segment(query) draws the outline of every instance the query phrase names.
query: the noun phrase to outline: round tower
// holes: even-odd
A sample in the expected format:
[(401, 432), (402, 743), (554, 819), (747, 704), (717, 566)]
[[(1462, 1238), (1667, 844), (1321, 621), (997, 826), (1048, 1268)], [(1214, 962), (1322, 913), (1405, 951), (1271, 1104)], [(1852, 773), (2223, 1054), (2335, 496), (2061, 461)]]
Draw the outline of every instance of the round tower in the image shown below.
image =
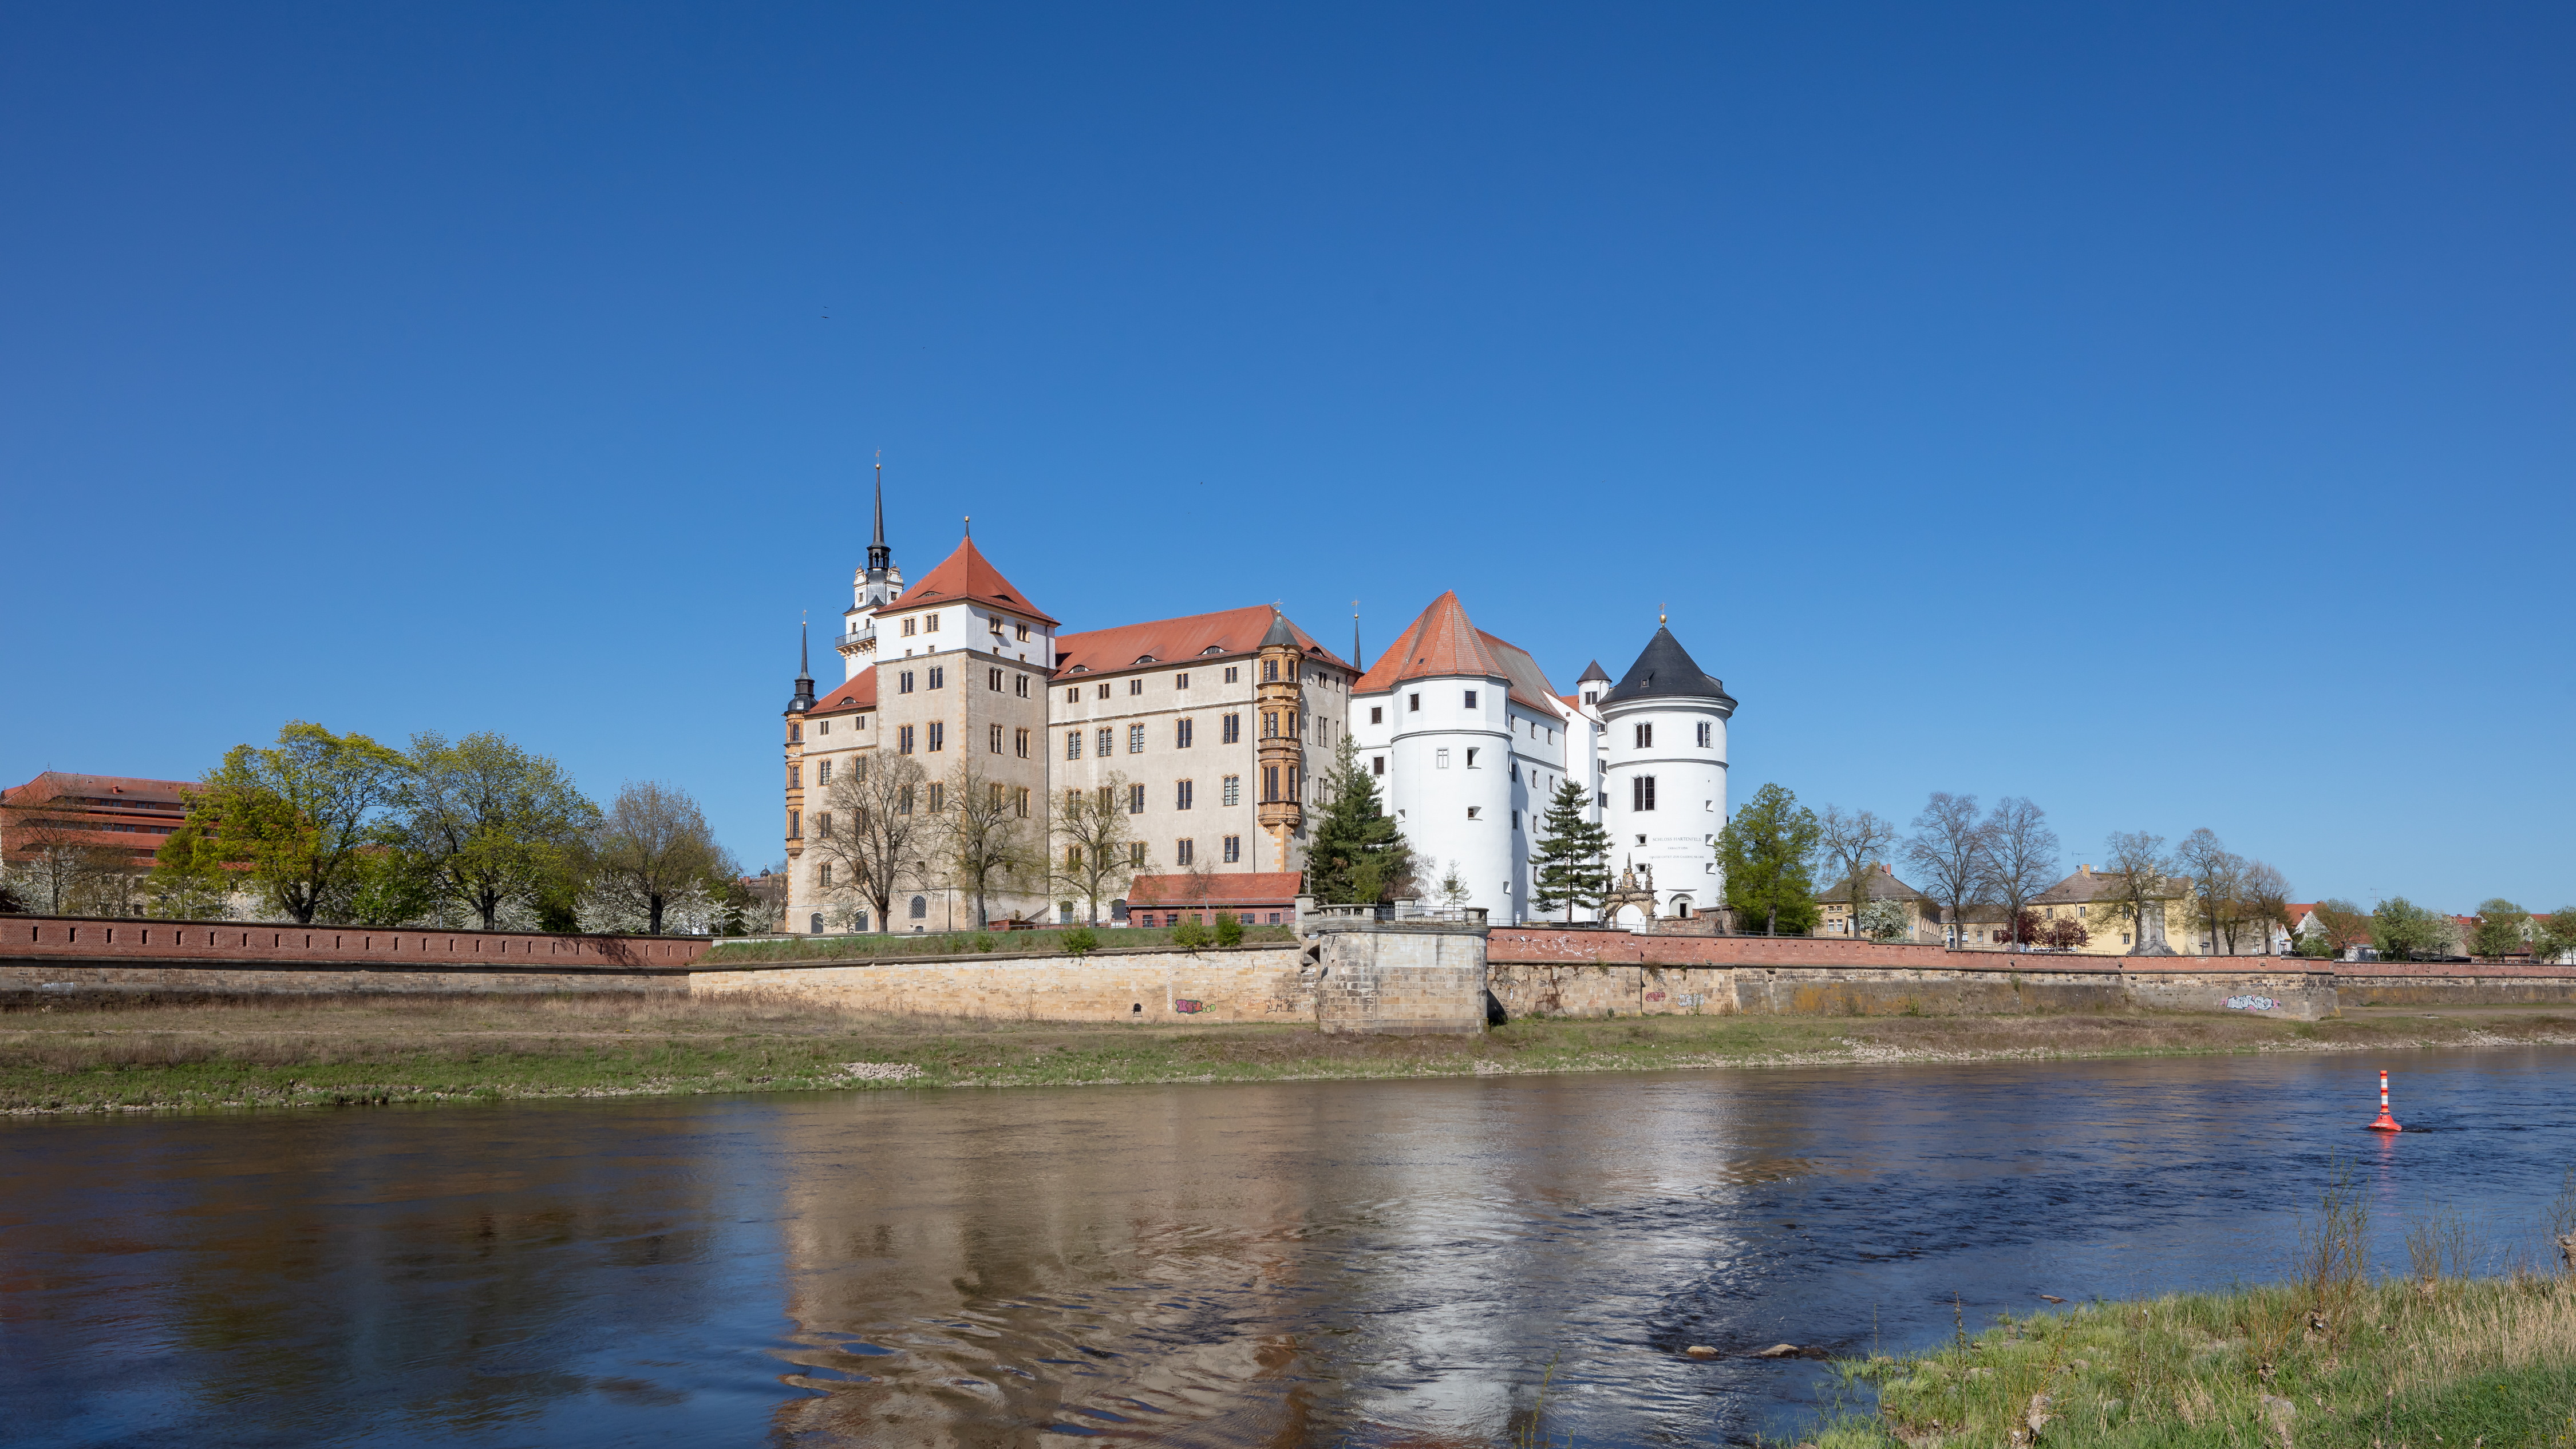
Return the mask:
[[(1716, 859), (1716, 835), (1727, 819), (1727, 727), (1736, 704), (1716, 678), (1703, 672), (1660, 619), (1658, 631), (1623, 678), (1601, 694), (1603, 790), (1609, 796), (1601, 820), (1610, 835), (1609, 867), (1614, 871), (1652, 866), (1657, 917), (1693, 916), (1723, 906), (1723, 882)], [(1621, 910), (1621, 919), (1633, 925), (1642, 913), (1634, 905)]]

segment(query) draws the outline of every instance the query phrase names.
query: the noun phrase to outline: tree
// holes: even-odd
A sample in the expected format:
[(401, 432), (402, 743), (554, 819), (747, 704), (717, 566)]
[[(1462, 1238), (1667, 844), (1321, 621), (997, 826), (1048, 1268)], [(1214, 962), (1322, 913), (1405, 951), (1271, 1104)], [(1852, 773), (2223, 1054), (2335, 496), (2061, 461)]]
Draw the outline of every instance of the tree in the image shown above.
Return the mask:
[(2535, 918), (2535, 931), (2532, 945), (2535, 961), (2556, 961), (2576, 952), (2576, 907), (2563, 907), (2547, 916)]
[(1466, 906), (1472, 897), (1472, 888), (1462, 876), (1457, 862), (1452, 859), (1436, 888), (1437, 897), (1445, 906), (1453, 909)]
[(2450, 922), (2437, 913), (2416, 905), (2403, 897), (2393, 897), (2380, 903), (2371, 914), (2371, 940), (2382, 959), (2407, 961), (2440, 959), (2450, 953), (2454, 937)]
[(924, 860), (937, 821), (924, 810), (926, 774), (913, 757), (876, 751), (861, 754), (823, 790), (822, 811), (809, 810), (803, 823), (808, 867), (815, 872), (815, 894), (840, 900), (854, 895), (873, 909), (877, 931), (891, 931), (895, 899), (907, 884), (927, 885), (915, 863)]
[(595, 883), (640, 902), (647, 933), (660, 935), (667, 910), (694, 888), (698, 895), (738, 873), (717, 843), (698, 803), (678, 788), (660, 781), (627, 782), (592, 832), (586, 855)]
[(2073, 916), (2046, 920), (2034, 941), (2053, 950), (2070, 951), (2079, 949), (2089, 943), (2090, 933), (2081, 920)]
[(1904, 901), (1891, 899), (1867, 900), (1854, 915), (1856, 933), (1868, 939), (1885, 942), (1899, 940), (1911, 934), (1913, 915)]
[(1611, 882), (1605, 859), (1610, 840), (1606, 828), (1585, 819), (1588, 791), (1570, 779), (1561, 781), (1551, 798), (1543, 823), (1537, 852), (1529, 862), (1534, 866), (1532, 903), (1541, 914), (1563, 907), (1567, 924), (1571, 924), (1575, 908), (1596, 909)]
[(2226, 850), (2217, 835), (2205, 827), (2194, 830), (2176, 849), (2175, 861), (2212, 953), (2224, 943), (2227, 955), (2234, 955), (2234, 933), (2244, 914), (2241, 898), (2242, 875), (2247, 865), (2243, 858)]
[(1820, 854), (1827, 868), (1833, 873), (1835, 884), (1850, 887), (1850, 899), (1856, 908), (1866, 899), (1866, 878), (1886, 856), (1897, 835), (1892, 823), (1866, 809), (1849, 812), (1830, 804), (1817, 814)]
[(228, 900), (233, 884), (233, 873), (226, 868), (223, 848), (197, 820), (184, 821), (158, 848), (147, 888), (152, 900), (152, 913), (163, 918), (185, 920), (222, 919), (228, 912)]
[(1978, 902), (1988, 875), (1985, 832), (1980, 827), (1975, 796), (1933, 791), (1903, 844), (1903, 855), (1911, 870), (1932, 887), (1927, 893), (1944, 907), (1953, 946), (1963, 942), (1963, 924), (1967, 907)]
[(1050, 857), (1051, 876), (1058, 889), (1085, 902), (1087, 925), (1099, 924), (1101, 903), (1126, 891), (1135, 873), (1132, 830), (1125, 806), (1130, 784), (1123, 772), (1112, 772), (1092, 793), (1070, 788), (1056, 805), (1051, 824), (1054, 847)]
[(2093, 907), (2099, 923), (2108, 926), (2125, 922), (2130, 928), (2130, 954), (2151, 954), (2150, 920), (2161, 927), (2173, 868), (2163, 837), (2146, 832), (2113, 832), (2107, 839), (2108, 860), (2102, 875), (2111, 881), (2111, 894)]
[(2492, 897), (2478, 907), (2476, 924), (2470, 939), (2470, 954), (2498, 960), (2511, 955), (2521, 954), (2530, 949), (2530, 916), (2512, 901)]
[(437, 910), (443, 890), (439, 863), (430, 856), (382, 843), (360, 850), (340, 888), (323, 910), (326, 918), (363, 926), (390, 927), (424, 918)]
[(1385, 814), (1374, 779), (1361, 767), (1352, 738), (1345, 734), (1325, 775), (1330, 791), (1329, 803), (1315, 815), (1310, 834), (1307, 869), (1308, 889), (1320, 902), (1342, 904), (1374, 903), (1411, 888), (1414, 867), (1412, 853), (1395, 820)]
[(1037, 863), (1032, 846), (1024, 796), (1015, 794), (1007, 785), (991, 780), (971, 753), (963, 756), (947, 784), (945, 807), (935, 822), (940, 833), (938, 843), (948, 876), (972, 897), (976, 927), (989, 926), (988, 893), (997, 888), (1008, 889), (1036, 871)]
[(2288, 911), (2288, 899), (2291, 888), (2286, 876), (2276, 868), (2260, 860), (2253, 860), (2246, 863), (2240, 878), (2240, 891), (2246, 921), (2261, 927), (2265, 955), (2271, 952), (2272, 933), (2275, 928), (2287, 930), (2292, 923)]
[(280, 730), (275, 747), (235, 746), (190, 796), (187, 819), (220, 843), (228, 860), (246, 866), (247, 883), (274, 908), (298, 923), (307, 924), (349, 892), (361, 849), (378, 842), (374, 825), (401, 782), (402, 756), (360, 734), (334, 735), (319, 724), (292, 720)]
[(2371, 938), (2371, 915), (2356, 903), (2342, 899), (2330, 899), (2316, 905), (2312, 913), (2317, 927), (2315, 934), (2320, 937), (2329, 957), (2340, 958), (2354, 947), (2368, 943)]
[(1762, 920), (1767, 934), (1811, 932), (1818, 915), (1812, 864), (1822, 830), (1813, 812), (1798, 804), (1793, 793), (1773, 782), (1762, 786), (1721, 831), (1718, 844), (1727, 902), (1742, 922)]
[(1984, 879), (1980, 893), (2005, 907), (2008, 943), (2017, 950), (2037, 939), (2036, 915), (2028, 909), (2029, 902), (2050, 887), (2060, 874), (2061, 846), (2042, 809), (2025, 798), (2006, 797), (1997, 801), (1981, 826)]
[(434, 891), (477, 915), (484, 930), (494, 929), (501, 909), (512, 901), (532, 906), (573, 869), (583, 838), (599, 824), (599, 812), (553, 759), (530, 752), (495, 733), (475, 733), (452, 742), (432, 731), (414, 736), (395, 801), (397, 842), (427, 862)]
[(8, 893), (27, 912), (50, 915), (90, 914), (96, 904), (106, 877), (126, 867), (121, 853), (94, 845), (80, 822), (51, 814), (52, 807), (22, 795), (15, 801), (0, 796), (0, 849), (6, 849)]

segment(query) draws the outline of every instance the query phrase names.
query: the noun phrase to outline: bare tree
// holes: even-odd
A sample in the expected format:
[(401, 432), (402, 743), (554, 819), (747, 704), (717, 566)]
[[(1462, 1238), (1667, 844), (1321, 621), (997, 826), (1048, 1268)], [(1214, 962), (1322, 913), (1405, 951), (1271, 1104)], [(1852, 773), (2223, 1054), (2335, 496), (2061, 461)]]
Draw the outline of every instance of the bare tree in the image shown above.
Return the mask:
[(1068, 789), (1052, 813), (1054, 848), (1050, 857), (1052, 882), (1061, 890), (1086, 902), (1088, 924), (1099, 924), (1101, 901), (1126, 889), (1137, 870), (1135, 840), (1125, 807), (1129, 784), (1123, 773), (1114, 772), (1095, 790)]
[(1996, 803), (1981, 826), (1985, 875), (1983, 893), (2005, 907), (2012, 949), (2021, 950), (2024, 915), (2030, 901), (2048, 888), (2059, 877), (2061, 846), (2042, 809), (2026, 798), (2006, 797)]
[(973, 899), (976, 927), (989, 926), (988, 894), (996, 889), (1009, 890), (1035, 873), (1037, 864), (1029, 793), (992, 779), (969, 753), (945, 783), (946, 800), (937, 822), (940, 832), (939, 851), (950, 879)]
[(588, 860), (595, 877), (635, 897), (645, 905), (649, 933), (660, 935), (666, 907), (694, 886), (703, 891), (735, 874), (694, 799), (676, 787), (658, 781), (627, 782), (592, 834)]
[(2176, 848), (2175, 858), (2178, 871), (2187, 878), (2190, 898), (2212, 953), (2234, 954), (2234, 937), (2245, 916), (2241, 895), (2244, 859), (2225, 849), (2219, 837), (2205, 827), (2197, 829)]
[(56, 817), (43, 803), (0, 801), (0, 850), (5, 850), (11, 893), (33, 914), (62, 915), (78, 912), (89, 894), (90, 878), (101, 863), (77, 821)]
[(1857, 912), (1865, 898), (1865, 879), (1888, 854), (1897, 837), (1894, 824), (1866, 809), (1848, 812), (1829, 804), (1816, 816), (1820, 830), (1819, 848), (1842, 884), (1850, 888), (1852, 909)]
[(2131, 926), (2131, 954), (2159, 954), (2150, 949), (2149, 917), (2161, 925), (2174, 867), (2162, 837), (2146, 832), (2114, 832), (2107, 839), (2108, 858), (2103, 873), (2114, 881), (2113, 894), (2093, 907), (2098, 924), (2108, 925), (2126, 922)]
[(2273, 927), (2287, 929), (2291, 924), (2287, 906), (2291, 887), (2284, 874), (2276, 868), (2259, 860), (2247, 861), (2241, 875), (2240, 895), (2246, 920), (2262, 929), (2265, 954), (2270, 954)]
[(927, 885), (914, 864), (922, 858), (936, 823), (926, 808), (926, 774), (914, 758), (874, 751), (861, 754), (824, 792), (825, 810), (807, 815), (807, 848), (818, 871), (817, 891), (827, 896), (854, 893), (872, 907), (879, 932), (892, 930), (894, 899), (907, 883)]
[(1961, 941), (1966, 908), (1979, 899), (1986, 878), (1985, 837), (1978, 818), (1976, 796), (1933, 791), (1924, 810), (1912, 822), (1912, 833), (1904, 841), (1903, 853), (1909, 866), (1933, 888), (1929, 892), (1947, 911), (1953, 946)]

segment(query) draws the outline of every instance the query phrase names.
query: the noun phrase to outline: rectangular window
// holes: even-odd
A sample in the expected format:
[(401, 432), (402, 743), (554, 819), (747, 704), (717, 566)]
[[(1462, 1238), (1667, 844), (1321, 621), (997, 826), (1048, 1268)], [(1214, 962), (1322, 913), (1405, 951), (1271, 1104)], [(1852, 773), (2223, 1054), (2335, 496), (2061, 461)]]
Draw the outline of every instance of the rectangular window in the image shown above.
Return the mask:
[(789, 838), (801, 838), (801, 812), (792, 809), (789, 813), (788, 832)]
[(1463, 708), (1473, 710), (1478, 708), (1478, 691), (1469, 690), (1463, 692)]
[(1128, 753), (1143, 753), (1145, 748), (1146, 726), (1140, 723), (1129, 726), (1128, 737)]
[(1464, 762), (1465, 768), (1472, 769), (1477, 768), (1477, 758), (1479, 751), (1476, 747), (1467, 747), (1464, 752), (1465, 757)]
[(944, 722), (932, 722), (927, 725), (927, 752), (941, 752), (944, 748)]
[(1006, 787), (998, 782), (989, 786), (988, 808), (997, 815), (1004, 809), (1006, 801)]
[(988, 729), (989, 749), (991, 753), (1000, 754), (1004, 751), (1005, 727), (999, 724), (992, 724)]
[(906, 816), (914, 812), (914, 787), (907, 784), (899, 787), (897, 812)]
[(1280, 783), (1280, 769), (1276, 766), (1264, 767), (1263, 778), (1263, 793), (1262, 798), (1264, 802), (1274, 802), (1280, 799), (1279, 789)]
[(1435, 768), (1446, 769), (1450, 767), (1450, 750), (1446, 748), (1440, 748), (1435, 751)]
[(1420, 701), (1421, 697), (1419, 693), (1410, 693), (1408, 697), (1408, 712), (1418, 712), (1420, 708)]
[(1194, 864), (1194, 839), (1182, 838), (1175, 842), (1174, 860), (1176, 865), (1187, 866)]
[(1241, 836), (1230, 835), (1223, 837), (1222, 848), (1223, 862), (1230, 864), (1239, 862), (1241, 853)]
[(1067, 793), (1066, 808), (1068, 815), (1078, 815), (1082, 805), (1082, 791), (1077, 788), (1068, 788)]
[(1183, 749), (1191, 748), (1193, 744), (1194, 728), (1194, 719), (1185, 717), (1176, 721), (1175, 730), (1175, 747)]
[(1142, 814), (1146, 807), (1146, 786), (1141, 783), (1131, 783), (1128, 788), (1128, 813), (1132, 815)]
[(902, 622), (901, 634), (905, 637), (913, 637), (916, 632), (916, 618), (906, 617)]
[(1003, 688), (1003, 671), (997, 668), (988, 668), (988, 688), (994, 692), (1000, 692)]
[(1015, 793), (1015, 814), (1025, 819), (1030, 813), (1032, 790), (1028, 787), (1018, 787)]
[(1129, 695), (1134, 696), (1140, 696), (1144, 691), (1144, 680), (1140, 677), (1133, 677), (1128, 681), (1129, 687)]
[(1101, 786), (1096, 789), (1096, 806), (1099, 811), (1106, 812), (1113, 808), (1113, 792), (1110, 786)]
[(817, 775), (817, 786), (827, 786), (831, 783), (833, 761), (826, 759), (818, 762)]
[(1014, 694), (1018, 697), (1025, 698), (1029, 696), (1029, 675), (1015, 675), (1014, 680)]
[(927, 688), (933, 690), (944, 689), (944, 676), (945, 672), (944, 667), (931, 667), (928, 671)]
[(1015, 627), (1015, 636), (1017, 640), (1025, 642), (1030, 639), (1030, 626), (1024, 623), (1018, 623)]
[(909, 755), (914, 753), (914, 725), (900, 725), (898, 729), (898, 754)]
[(1279, 680), (1279, 661), (1275, 659), (1263, 660), (1263, 682), (1275, 682)]
[(1176, 810), (1189, 810), (1193, 808), (1194, 798), (1194, 782), (1185, 778), (1176, 783)]
[(1031, 746), (1031, 731), (1025, 727), (1014, 730), (1014, 750), (1017, 757), (1029, 758)]
[(1239, 682), (1239, 672), (1237, 667), (1225, 667), (1223, 674), (1223, 683), (1232, 684)]
[(1276, 738), (1279, 734), (1279, 714), (1274, 711), (1263, 712), (1263, 738)]
[(1221, 742), (1228, 744), (1239, 743), (1241, 736), (1241, 720), (1238, 714), (1229, 713), (1221, 718)]
[(934, 612), (924, 616), (923, 633), (937, 632), (939, 628), (939, 615)]
[(1146, 865), (1146, 846), (1142, 841), (1130, 843), (1130, 867), (1140, 869)]
[(802, 775), (801, 764), (792, 764), (787, 765), (788, 787), (792, 789), (802, 789)]
[(1226, 775), (1222, 781), (1222, 804), (1230, 807), (1240, 805), (1240, 775)]
[(1469, 806), (1467, 809), (1467, 818), (1472, 821), (1477, 820), (1481, 818), (1481, 806)]
[(1069, 731), (1065, 737), (1065, 759), (1070, 760), (1082, 759), (1082, 732), (1078, 730)]
[(1373, 725), (1383, 724), (1383, 707), (1371, 707), (1369, 722)]
[(1386, 774), (1386, 758), (1382, 756), (1372, 756), (1372, 775), (1382, 777)]
[(1700, 722), (1697, 726), (1697, 745), (1701, 748), (1708, 748), (1712, 746), (1713, 726), (1710, 722)]
[(1632, 779), (1632, 810), (1639, 812), (1656, 810), (1655, 795), (1655, 776), (1639, 776)]
[(898, 676), (898, 694), (908, 694), (914, 692), (915, 684), (915, 674), (910, 671), (901, 671)]
[(1079, 686), (1069, 687), (1067, 691), (1066, 702), (1071, 703), (1078, 703), (1080, 699), (1080, 691)]
[(927, 785), (927, 810), (932, 813), (937, 813), (945, 809), (944, 782), (934, 781)]
[(1114, 729), (1104, 727), (1096, 730), (1095, 741), (1095, 756), (1105, 758), (1113, 754), (1114, 746)]
[(801, 722), (790, 721), (788, 728), (788, 742), (801, 742)]
[(1651, 723), (1642, 723), (1634, 726), (1634, 744), (1637, 749), (1651, 748), (1653, 741), (1653, 727)]
[(1110, 698), (1110, 684), (1104, 680), (1096, 685), (1096, 698), (1104, 700)]
[(1073, 871), (1079, 871), (1083, 865), (1083, 852), (1079, 846), (1068, 846), (1066, 852), (1066, 869)]
[(826, 735), (829, 733), (830, 725), (830, 721), (827, 719), (822, 721), (818, 722), (818, 733)]
[(1182, 672), (1175, 675), (1175, 689), (1181, 691), (1186, 691), (1189, 687), (1190, 675), (1186, 672)]

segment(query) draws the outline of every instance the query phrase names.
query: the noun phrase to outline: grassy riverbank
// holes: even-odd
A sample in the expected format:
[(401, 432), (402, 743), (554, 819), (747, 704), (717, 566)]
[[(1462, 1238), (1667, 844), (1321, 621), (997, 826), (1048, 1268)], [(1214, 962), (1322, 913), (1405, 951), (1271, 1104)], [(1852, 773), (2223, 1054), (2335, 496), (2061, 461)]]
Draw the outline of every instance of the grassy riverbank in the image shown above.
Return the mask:
[(1929, 1449), (1933, 1445), (2168, 1446), (2280, 1446), (2284, 1449), (2462, 1449), (2576, 1445), (2576, 1282), (2517, 1274), (2501, 1279), (2357, 1283), (2322, 1298), (2307, 1284), (2064, 1309), (1998, 1325), (1962, 1348), (1840, 1365), (1851, 1384), (1877, 1388), (1879, 1413), (1838, 1417), (1807, 1441), (1822, 1449)]
[(765, 1003), (563, 997), (519, 1000), (426, 998), (11, 1011), (0, 1017), (0, 1113), (816, 1090), (843, 1087), (990, 1087), (1348, 1078), (2190, 1054), (2576, 1042), (2576, 1015), (2557, 1009), (2360, 1010), (2338, 1021), (2304, 1024), (2225, 1015), (2151, 1013), (1948, 1018), (1688, 1017), (1520, 1021), (1475, 1039), (1329, 1036), (1292, 1025), (1125, 1026), (943, 1022), (859, 1017)]

